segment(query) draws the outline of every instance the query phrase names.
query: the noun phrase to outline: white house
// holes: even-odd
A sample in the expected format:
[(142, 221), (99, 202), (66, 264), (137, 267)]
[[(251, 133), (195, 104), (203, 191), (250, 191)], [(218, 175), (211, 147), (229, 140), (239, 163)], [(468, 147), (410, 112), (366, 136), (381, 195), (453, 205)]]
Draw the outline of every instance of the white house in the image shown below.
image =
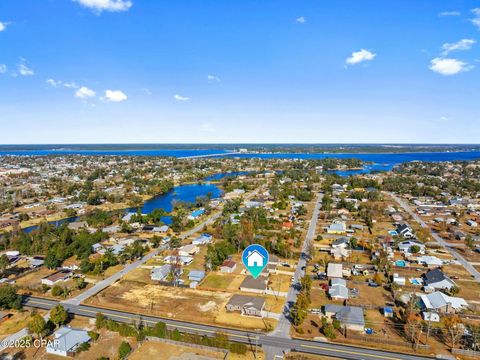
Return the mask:
[(340, 262), (340, 264), (334, 263), (329, 263), (327, 267), (327, 277), (330, 278), (342, 278), (343, 276), (343, 266)]
[(417, 246), (419, 249), (418, 253), (420, 254), (424, 254), (425, 252), (425, 245), (424, 245), (421, 243), (415, 241), (409, 240), (405, 240), (407, 241), (400, 242), (398, 245), (399, 250), (406, 254), (406, 255), (411, 254), (411, 250), (412, 246)]
[(54, 341), (50, 341), (47, 343), (46, 350), (47, 353), (66, 357), (68, 356), (72, 357), (75, 353), (80, 345), (90, 341), (90, 337), (87, 331), (80, 329), (76, 329), (68, 327), (62, 327), (54, 333)]
[(256, 250), (252, 251), (251, 250), (247, 256), (247, 265), (250, 267), (260, 267), (264, 266), (265, 259), (263, 255), (261, 254)]

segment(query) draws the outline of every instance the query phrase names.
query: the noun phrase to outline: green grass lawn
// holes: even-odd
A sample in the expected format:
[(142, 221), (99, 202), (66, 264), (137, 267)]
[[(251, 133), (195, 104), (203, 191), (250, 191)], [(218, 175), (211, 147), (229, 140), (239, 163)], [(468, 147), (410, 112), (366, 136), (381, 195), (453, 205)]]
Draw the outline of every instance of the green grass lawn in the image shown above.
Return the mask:
[(202, 287), (209, 288), (226, 290), (231, 282), (232, 282), (232, 278), (227, 276), (223, 276), (214, 274), (209, 274), (204, 280), (202, 283)]

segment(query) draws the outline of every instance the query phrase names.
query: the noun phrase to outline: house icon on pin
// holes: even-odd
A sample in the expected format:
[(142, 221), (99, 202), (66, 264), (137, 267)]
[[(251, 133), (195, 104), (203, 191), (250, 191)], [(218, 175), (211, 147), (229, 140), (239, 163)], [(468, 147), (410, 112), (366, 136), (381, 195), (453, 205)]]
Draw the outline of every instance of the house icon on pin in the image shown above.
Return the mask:
[(261, 254), (256, 250), (252, 251), (250, 251), (247, 256), (247, 263), (248, 267), (263, 267), (264, 265), (264, 256)]

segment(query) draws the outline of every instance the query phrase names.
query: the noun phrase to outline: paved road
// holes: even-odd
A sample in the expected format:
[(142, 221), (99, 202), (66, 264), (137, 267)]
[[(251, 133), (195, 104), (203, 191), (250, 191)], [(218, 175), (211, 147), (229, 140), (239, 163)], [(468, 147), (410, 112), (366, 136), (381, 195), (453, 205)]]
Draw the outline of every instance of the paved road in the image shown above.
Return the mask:
[[(89, 317), (95, 317), (100, 312), (106, 316), (116, 321), (127, 323), (142, 323), (148, 326), (152, 326), (161, 321), (167, 324), (168, 329), (177, 329), (183, 332), (194, 333), (211, 336), (219, 332), (228, 334), (230, 339), (234, 341), (249, 344), (253, 347), (256, 343), (264, 348), (274, 348), (293, 349), (297, 351), (346, 359), (359, 360), (377, 360), (381, 359), (390, 360), (423, 360), (432, 358), (400, 353), (370, 349), (334, 343), (312, 341), (293, 339), (286, 339), (282, 337), (268, 335), (214, 326), (204, 325), (170, 319), (108, 309), (90, 306), (66, 304), (65, 307), (69, 312), (77, 315)], [(24, 296), (23, 301), (23, 305), (44, 309), (50, 309), (59, 303), (55, 300)]]
[(295, 302), (299, 292), (300, 278), (303, 277), (305, 272), (302, 268), (306, 266), (307, 261), (305, 256), (308, 255), (309, 246), (315, 235), (317, 221), (323, 196), (322, 194), (318, 194), (315, 205), (305, 239), (302, 248), (302, 253), (298, 262), (294, 276), (294, 280), (291, 287), (289, 289), (284, 309), (281, 317), (275, 329), (272, 334), (273, 335), (285, 338), (290, 338), (290, 308)]
[(478, 271), (454, 249), (450, 247), (448, 243), (434, 231), (422, 220), (418, 214), (416, 214), (407, 202), (392, 193), (388, 192), (388, 193), (406, 212), (410, 214), (415, 221), (420, 224), (421, 227), (429, 229), (433, 238), (458, 261), (473, 277), (476, 281), (480, 283), (480, 272)]

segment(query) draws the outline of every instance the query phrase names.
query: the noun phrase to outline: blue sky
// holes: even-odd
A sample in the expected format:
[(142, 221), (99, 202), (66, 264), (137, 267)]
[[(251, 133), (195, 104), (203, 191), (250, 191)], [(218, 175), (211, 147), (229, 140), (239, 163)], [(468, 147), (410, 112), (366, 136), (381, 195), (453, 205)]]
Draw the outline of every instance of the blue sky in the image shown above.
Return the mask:
[(480, 1), (396, 0), (160, 0), (0, 0), (0, 144), (38, 143), (285, 142), (336, 143), (341, 142), (478, 143), (480, 138)]

